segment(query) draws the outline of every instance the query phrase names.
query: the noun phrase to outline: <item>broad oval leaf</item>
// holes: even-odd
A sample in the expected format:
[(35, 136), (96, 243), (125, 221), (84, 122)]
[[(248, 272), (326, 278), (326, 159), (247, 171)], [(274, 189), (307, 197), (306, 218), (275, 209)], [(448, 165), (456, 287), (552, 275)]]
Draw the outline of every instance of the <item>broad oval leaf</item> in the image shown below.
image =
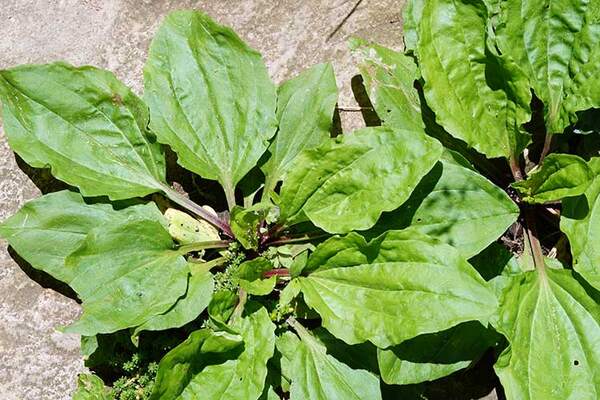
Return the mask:
[(534, 271), (515, 276), (502, 294), (499, 318), (497, 329), (506, 336), (510, 344), (496, 363), (495, 368), (508, 398), (532, 400), (543, 399), (553, 400), (578, 399), (597, 399), (600, 392), (600, 377), (597, 372), (600, 366), (600, 308), (573, 277), (570, 271), (546, 268), (542, 273)]
[(268, 149), (269, 157), (265, 164), (261, 167), (266, 176), (265, 190), (269, 191), (273, 189), (279, 180), (281, 180), (289, 169), (292, 162), (301, 151), (318, 145), (329, 138), (333, 115), (338, 93), (334, 72), (331, 64), (318, 64), (301, 73), (297, 76), (281, 84), (278, 90), (277, 105), (277, 116), (279, 123), (279, 129)]
[(600, 291), (600, 244), (597, 239), (600, 235), (600, 177), (600, 157), (590, 159), (589, 164), (596, 178), (591, 183), (583, 195), (577, 197), (565, 198), (562, 203), (562, 209), (560, 227), (569, 240), (573, 262), (574, 269), (579, 273), (596, 289)]
[(568, 154), (554, 154), (547, 155), (540, 167), (530, 174), (526, 180), (517, 182), (512, 185), (522, 196), (523, 200), (530, 203), (541, 203), (552, 201), (561, 200), (562, 198), (576, 196), (582, 194), (594, 178), (594, 173), (585, 160), (576, 155)]
[(0, 71), (0, 99), (3, 103), (4, 126), (9, 143), (14, 151), (33, 167), (50, 167), (55, 177), (79, 188), (83, 196), (100, 196), (105, 195), (114, 200), (142, 196), (162, 190), (165, 184), (165, 160), (161, 147), (147, 129), (149, 118), (147, 107), (139, 98), (109, 72), (90, 67), (77, 68), (64, 63), (55, 63), (46, 65), (28, 65)]
[(368, 236), (378, 235), (388, 230), (410, 227), (458, 248), (466, 257), (474, 256), (499, 237), (516, 221), (519, 215), (519, 208), (504, 191), (468, 166), (465, 160), (456, 153), (446, 150), (441, 159), (427, 175), (423, 178), (410, 197), (400, 208), (389, 213), (384, 214)]
[(502, 3), (500, 18), (501, 23), (497, 27), (497, 35), (500, 51), (511, 56), (527, 74), (535, 93), (544, 103), (545, 123), (548, 133), (562, 133), (565, 127), (577, 120), (576, 112), (600, 106), (600, 49), (597, 45), (600, 41), (600, 6), (597, 1), (510, 0)]
[(355, 370), (328, 354), (326, 347), (296, 322), (294, 325), (301, 339), (293, 350), (293, 354), (288, 372), (291, 380), (290, 400), (301, 400), (308, 399), (312, 400), (351, 399), (359, 400), (368, 399), (382, 399), (379, 387), (379, 380), (376, 375), (364, 370)]
[(440, 143), (419, 131), (378, 127), (361, 129), (350, 134), (333, 139), (314, 149), (307, 150), (297, 157), (294, 168), (288, 175), (282, 187), (280, 201), (281, 219), (289, 224), (310, 220), (315, 225), (330, 233), (344, 233), (354, 230), (364, 230), (373, 226), (383, 211), (390, 211), (396, 208), (406, 200), (423, 176), (430, 170), (441, 155), (442, 149)]
[(388, 384), (401, 385), (415, 384), (440, 378), (467, 367), (479, 359), (486, 350), (496, 344), (499, 336), (491, 329), (487, 329), (477, 322), (467, 322), (445, 331), (419, 336), (387, 349), (378, 349), (377, 355), (380, 374), (383, 381)]
[(497, 307), (496, 298), (485, 282), (456, 249), (413, 230), (408, 229), (403, 231), (391, 231), (368, 243), (348, 243), (344, 250), (337, 239), (320, 244), (314, 254), (333, 243), (338, 250), (328, 259), (320, 255), (320, 267), (306, 277), (299, 278), (305, 302), (320, 314), (323, 326), (337, 337), (350, 344), (360, 343), (368, 340), (379, 347), (386, 348), (422, 334), (448, 329), (462, 322), (478, 320), (485, 324)]
[(153, 400), (172, 400), (176, 399), (189, 400), (195, 399), (218, 400), (258, 399), (262, 393), (267, 373), (267, 361), (273, 356), (275, 344), (275, 328), (265, 308), (261, 308), (235, 323), (232, 327), (239, 330), (243, 339), (243, 347), (230, 349), (217, 348), (221, 353), (207, 351), (205, 334), (193, 333), (188, 340), (168, 353), (160, 363), (155, 386), (151, 398)]
[(468, 145), (489, 157), (514, 157), (528, 144), (529, 138), (520, 127), (529, 120), (531, 95), (528, 82), (523, 73), (511, 60), (495, 55), (490, 51), (486, 34), (487, 10), (483, 2), (464, 0), (433, 0), (425, 2), (418, 31), (418, 61), (424, 81), (424, 94), (428, 104), (435, 113), (437, 121), (453, 136), (465, 141)]
[(179, 252), (173, 250), (174, 243), (162, 222), (154, 220), (133, 220), (99, 227), (90, 232), (77, 250), (66, 258), (66, 267), (72, 269), (75, 275), (69, 284), (77, 293), (83, 304), (83, 313), (79, 321), (66, 328), (66, 331), (89, 336), (99, 333), (109, 333), (143, 324), (157, 315), (162, 314), (169, 310), (186, 291), (189, 271), (186, 261)]
[(77, 271), (70, 268), (65, 268), (65, 259), (80, 246), (90, 231), (102, 225), (111, 226), (118, 223), (134, 219), (145, 219), (162, 221), (162, 215), (158, 209), (153, 203), (134, 205), (117, 210), (112, 204), (97, 202), (85, 199), (78, 193), (65, 190), (59, 192), (51, 193), (30, 201), (23, 206), (17, 213), (0, 224), (0, 233), (16, 251), (21, 256), (35, 268), (44, 271), (62, 282), (69, 283), (76, 275)]
[(276, 93), (260, 55), (245, 44), (231, 29), (217, 24), (204, 14), (194, 11), (176, 11), (167, 16), (153, 39), (144, 71), (145, 98), (152, 113), (150, 127), (157, 135), (160, 142), (169, 144), (178, 155), (178, 163), (205, 178), (219, 181), (226, 191), (232, 191), (235, 186), (255, 165), (266, 149), (276, 129), (275, 109), (276, 105)]

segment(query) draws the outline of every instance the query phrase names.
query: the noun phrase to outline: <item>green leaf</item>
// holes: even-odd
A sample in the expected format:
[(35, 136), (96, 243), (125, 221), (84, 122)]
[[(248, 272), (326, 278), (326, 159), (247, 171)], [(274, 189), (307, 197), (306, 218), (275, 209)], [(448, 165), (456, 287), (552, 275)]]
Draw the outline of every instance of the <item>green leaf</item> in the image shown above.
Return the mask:
[(231, 229), (236, 238), (245, 249), (257, 249), (259, 244), (259, 229), (264, 221), (275, 222), (277, 211), (273, 204), (265, 202), (254, 204), (254, 205), (246, 209), (238, 206), (232, 207), (230, 221)]
[(403, 36), (405, 48), (405, 51), (409, 53), (417, 52), (419, 23), (422, 17), (423, 9), (425, 1), (423, 0), (408, 0), (403, 10), (402, 17), (403, 15)]
[(91, 67), (77, 68), (64, 63), (56, 63), (45, 65), (28, 65), (0, 71), (0, 99), (4, 106), (4, 126), (11, 148), (16, 152), (30, 165), (37, 168), (50, 167), (54, 176), (67, 183), (78, 187), (84, 196), (99, 196), (106, 195), (113, 200), (142, 196), (162, 190), (165, 180), (165, 161), (161, 147), (147, 129), (149, 118), (147, 107), (133, 92), (116, 79), (112, 73)]
[(146, 219), (162, 221), (162, 215), (153, 203), (136, 205), (120, 209), (110, 204), (86, 200), (77, 193), (65, 190), (59, 192), (51, 193), (30, 201), (23, 206), (20, 211), (0, 224), (0, 236), (4, 237), (17, 253), (34, 267), (47, 273), (59, 280), (68, 283), (75, 277), (77, 271), (65, 267), (65, 258), (79, 247), (89, 232), (98, 226), (109, 225), (134, 219)]
[(350, 44), (354, 54), (358, 59), (359, 68), (368, 92), (369, 98), (373, 104), (378, 115), (384, 125), (420, 131), (424, 128), (421, 112), (419, 94), (414, 85), (419, 76), (418, 69), (413, 58), (378, 45), (354, 38)]
[(547, 268), (541, 272), (531, 271), (514, 277), (501, 298), (500, 314), (497, 329), (506, 336), (510, 343), (497, 362), (495, 368), (508, 398), (561, 400), (566, 399), (596, 399), (600, 390), (600, 377), (597, 373), (600, 366), (600, 306), (593, 301), (568, 270), (556, 270)]
[(445, 331), (419, 336), (385, 350), (379, 349), (378, 354), (379, 368), (382, 380), (387, 384), (406, 385), (435, 380), (467, 367), (475, 361), (477, 361), (486, 350), (496, 344), (499, 335), (490, 329), (486, 329), (478, 322), (467, 322)]
[(585, 160), (576, 155), (568, 154), (549, 154), (544, 160), (542, 165), (529, 175), (527, 179), (511, 184), (521, 195), (523, 200), (529, 203), (541, 203), (552, 201), (560, 200), (565, 197), (570, 197), (579, 195), (585, 192), (586, 189), (594, 178), (594, 173)]
[(233, 327), (240, 330), (243, 339), (244, 347), (216, 347), (208, 354), (205, 340), (215, 334), (205, 329), (194, 333), (183, 343), (167, 354), (160, 363), (154, 390), (152, 394), (151, 400), (192, 399), (201, 398), (206, 400), (217, 399), (221, 400), (230, 399), (258, 399), (262, 393), (267, 373), (267, 362), (273, 355), (275, 343), (274, 327), (266, 311), (263, 307), (238, 321)]
[(198, 273), (193, 273), (188, 276), (187, 292), (175, 302), (172, 307), (162, 314), (156, 315), (152, 317), (134, 330), (132, 337), (135, 341), (142, 331), (157, 331), (180, 327), (196, 319), (206, 308), (211, 300), (214, 288), (214, 281), (212, 275), (209, 271), (205, 271)]
[(113, 399), (111, 391), (98, 376), (91, 374), (79, 374), (77, 380), (77, 388), (72, 398), (74, 400), (109, 400)]
[(502, 4), (501, 23), (497, 28), (498, 45), (503, 53), (510, 55), (527, 74), (537, 97), (543, 101), (546, 128), (549, 133), (562, 133), (565, 127), (577, 120), (576, 112), (600, 106), (600, 50), (597, 45), (600, 40), (600, 4), (596, 1), (508, 0)]
[(523, 73), (510, 59), (493, 54), (488, 47), (486, 33), (487, 10), (483, 2), (444, 0), (432, 0), (424, 3), (418, 31), (418, 61), (424, 81), (424, 94), (428, 104), (435, 113), (437, 120), (451, 135), (464, 141), (470, 146), (489, 157), (515, 157), (527, 144), (530, 138), (521, 130), (521, 125), (530, 119), (530, 105), (531, 95), (528, 83)]
[[(173, 349), (160, 361), (155, 383), (151, 397), (152, 400), (180, 399), (182, 394), (198, 372), (210, 365), (232, 359), (239, 355), (243, 346), (243, 339), (224, 332), (214, 332), (209, 329), (202, 329), (194, 332), (182, 343)], [(212, 345), (204, 347), (208, 340), (212, 340)]]
[(362, 129), (329, 141), (315, 149), (306, 150), (297, 157), (294, 168), (289, 174), (282, 187), (280, 203), (282, 221), (292, 224), (309, 220), (317, 226), (330, 233), (345, 233), (350, 231), (367, 229), (373, 226), (383, 211), (392, 211), (404, 202), (424, 175), (431, 169), (440, 156), (442, 149), (440, 143), (418, 131), (378, 127)]
[(241, 264), (235, 276), (239, 279), (239, 285), (249, 294), (261, 296), (271, 293), (275, 286), (277, 278), (278, 277), (274, 276), (263, 280), (263, 273), (273, 269), (273, 266), (271, 262), (263, 257), (257, 257), (257, 258), (247, 261)]
[(562, 209), (560, 227), (569, 240), (573, 262), (574, 269), (584, 277), (586, 281), (600, 291), (600, 244), (597, 239), (600, 235), (600, 177), (600, 158), (592, 158), (588, 163), (596, 177), (582, 195), (577, 197), (565, 198), (562, 203)]
[(219, 181), (227, 192), (233, 192), (233, 188), (255, 165), (268, 146), (268, 140), (274, 135), (276, 128), (275, 108), (276, 104), (276, 93), (260, 55), (244, 43), (231, 29), (217, 24), (204, 14), (194, 11), (176, 11), (167, 16), (153, 39), (144, 71), (145, 98), (149, 105), (152, 115), (150, 126), (157, 135), (160, 142), (169, 144), (178, 155), (178, 163), (205, 178)]
[(261, 168), (266, 176), (265, 190), (272, 191), (277, 182), (282, 179), (290, 168), (292, 162), (302, 150), (315, 147), (330, 137), (330, 131), (335, 105), (337, 101), (337, 89), (334, 72), (330, 63), (326, 64), (318, 64), (303, 72), (296, 77), (283, 83), (278, 89), (277, 110), (277, 115), (279, 122), (279, 129), (268, 149), (270, 155), (268, 160)]
[(316, 255), (321, 247), (328, 247), (332, 242), (339, 250), (328, 259), (321, 257), (320, 266), (307, 277), (299, 277), (305, 302), (320, 314), (323, 326), (337, 337), (352, 345), (369, 340), (378, 347), (385, 348), (422, 334), (440, 331), (470, 320), (478, 320), (485, 324), (497, 307), (495, 296), (481, 277), (454, 248), (413, 230), (408, 229), (403, 231), (391, 231), (368, 243), (348, 244), (346, 250), (339, 246), (339, 239), (329, 240), (318, 246)]
[(307, 331), (296, 323), (294, 327), (301, 338), (294, 352), (290, 370), (291, 378), (290, 400), (315, 399), (325, 400), (334, 399), (354, 399), (358, 400), (369, 399), (382, 399), (379, 387), (379, 380), (375, 374), (362, 370), (355, 370), (326, 353), (326, 347), (317, 340)]
[(153, 317), (164, 313), (171, 308), (186, 291), (189, 271), (186, 261), (179, 252), (172, 249), (174, 245), (162, 222), (154, 220), (132, 220), (99, 227), (90, 232), (77, 250), (66, 259), (66, 266), (76, 274), (69, 284), (77, 293), (83, 304), (83, 313), (79, 321), (68, 327), (65, 331), (91, 336), (100, 333), (108, 333), (127, 328), (142, 325)]
[(458, 248), (468, 258), (478, 253), (503, 234), (518, 218), (519, 208), (506, 193), (483, 176), (454, 159), (460, 156), (456, 153), (446, 150), (441, 159), (427, 175), (423, 178), (410, 197), (400, 208), (382, 216), (369, 235), (373, 236), (389, 230), (410, 227)]

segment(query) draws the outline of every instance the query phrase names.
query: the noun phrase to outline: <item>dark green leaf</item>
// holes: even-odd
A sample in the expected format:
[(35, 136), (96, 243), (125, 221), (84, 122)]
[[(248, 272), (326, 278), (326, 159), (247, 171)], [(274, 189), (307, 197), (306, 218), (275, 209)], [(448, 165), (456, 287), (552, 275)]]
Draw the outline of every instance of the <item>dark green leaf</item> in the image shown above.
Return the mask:
[(246, 209), (238, 206), (232, 208), (230, 221), (231, 229), (236, 238), (242, 245), (245, 249), (256, 249), (259, 244), (259, 231), (261, 224), (267, 220), (273, 223), (276, 218), (276, 209), (271, 203), (265, 202), (263, 203), (258, 203)]
[(59, 280), (68, 283), (75, 277), (77, 271), (65, 267), (65, 258), (79, 247), (91, 230), (102, 225), (110, 226), (120, 222), (135, 219), (146, 219), (162, 221), (162, 216), (154, 204), (136, 205), (117, 210), (111, 204), (101, 203), (93, 203), (84, 199), (77, 193), (66, 190), (45, 195), (26, 203), (19, 212), (6, 220), (0, 226), (0, 233), (17, 252), (22, 257), (35, 268), (42, 270)]
[(323, 326), (337, 337), (350, 344), (360, 343), (369, 340), (378, 347), (385, 348), (424, 333), (430, 333), (450, 328), (462, 322), (476, 319), (485, 324), (496, 308), (496, 298), (481, 277), (454, 248), (413, 230), (408, 229), (403, 231), (391, 231), (368, 243), (348, 244), (346, 249), (339, 248), (339, 239), (325, 242), (318, 247), (329, 247), (331, 242), (340, 249), (328, 259), (321, 257), (320, 266), (307, 277), (299, 277), (305, 302), (320, 314)]
[(79, 374), (77, 381), (77, 388), (72, 398), (74, 400), (109, 400), (113, 399), (111, 391), (98, 376), (91, 374)]
[(497, 324), (497, 329), (506, 336), (510, 343), (497, 362), (495, 368), (508, 398), (529, 400), (546, 399), (550, 400), (579, 399), (596, 399), (600, 390), (600, 377), (597, 373), (600, 366), (600, 306), (593, 301), (568, 270), (556, 270), (547, 268), (541, 272), (531, 271), (512, 278), (501, 299), (500, 314)]
[(114, 200), (142, 196), (162, 190), (165, 184), (165, 162), (163, 152), (147, 129), (149, 117), (147, 108), (143, 102), (109, 72), (90, 67), (77, 68), (64, 63), (44, 65), (27, 65), (8, 70), (0, 71), (0, 98), (4, 106), (4, 126), (10, 146), (31, 166), (41, 168), (49, 166), (55, 177), (79, 188), (84, 196), (98, 196), (105, 195)]
[(152, 115), (150, 126), (161, 142), (169, 144), (178, 155), (178, 162), (184, 167), (208, 179), (218, 180), (228, 192), (233, 192), (233, 188), (255, 165), (267, 147), (276, 129), (275, 109), (276, 105), (276, 93), (260, 55), (249, 47), (230, 29), (215, 23), (207, 16), (197, 11), (177, 11), (168, 15), (162, 24), (152, 42), (144, 72), (145, 98), (149, 105)]
[(250, 294), (261, 296), (271, 293), (275, 286), (277, 277), (273, 276), (263, 280), (263, 274), (274, 268), (271, 262), (263, 257), (257, 257), (257, 258), (247, 261), (241, 264), (236, 276), (239, 280), (240, 287)]
[(173, 249), (174, 243), (163, 225), (165, 221), (149, 220), (132, 220), (99, 227), (90, 232), (77, 250), (66, 259), (66, 266), (73, 271), (74, 276), (69, 285), (75, 290), (83, 303), (83, 313), (79, 321), (68, 327), (66, 331), (90, 336), (99, 333), (108, 333), (127, 328), (142, 325), (153, 317), (164, 313), (172, 307), (181, 296), (185, 294), (190, 271), (184, 258)]
[(277, 115), (279, 122), (279, 129), (268, 150), (270, 154), (268, 161), (261, 168), (266, 176), (265, 190), (272, 191), (278, 181), (281, 180), (289, 169), (292, 162), (302, 150), (317, 146), (329, 137), (333, 114), (337, 98), (337, 89), (334, 72), (331, 64), (318, 64), (303, 72), (296, 77), (283, 83), (278, 89), (277, 110)]
[(314, 149), (306, 150), (297, 157), (294, 168), (289, 174), (282, 187), (280, 202), (282, 219), (290, 224), (309, 220), (319, 227), (330, 233), (340, 233), (371, 228), (383, 211), (392, 211), (405, 201), (423, 176), (430, 170), (441, 155), (441, 145), (435, 140), (418, 131), (379, 127), (362, 129), (347, 135), (343, 135)]

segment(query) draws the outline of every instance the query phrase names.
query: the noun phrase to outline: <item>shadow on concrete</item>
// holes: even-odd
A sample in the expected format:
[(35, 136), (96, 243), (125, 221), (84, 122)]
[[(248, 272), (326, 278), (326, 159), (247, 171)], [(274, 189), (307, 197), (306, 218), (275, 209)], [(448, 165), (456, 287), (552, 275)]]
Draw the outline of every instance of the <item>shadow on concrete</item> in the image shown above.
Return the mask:
[(58, 191), (70, 188), (69, 185), (55, 178), (51, 173), (49, 168), (34, 168), (29, 165), (18, 155), (14, 153), (15, 158), (17, 165), (30, 179), (39, 190), (44, 194)]
[(368, 95), (363, 79), (361, 75), (354, 75), (351, 80), (351, 88), (355, 99), (359, 105), (361, 109), (362, 116), (365, 122), (366, 126), (370, 127), (373, 126), (379, 126), (383, 123), (375, 111), (374, 107)]
[(56, 279), (44, 271), (36, 269), (19, 255), (17, 253), (10, 245), (8, 248), (8, 252), (11, 257), (28, 277), (44, 288), (51, 289), (80, 303), (81, 303), (74, 290), (70, 288), (67, 284)]

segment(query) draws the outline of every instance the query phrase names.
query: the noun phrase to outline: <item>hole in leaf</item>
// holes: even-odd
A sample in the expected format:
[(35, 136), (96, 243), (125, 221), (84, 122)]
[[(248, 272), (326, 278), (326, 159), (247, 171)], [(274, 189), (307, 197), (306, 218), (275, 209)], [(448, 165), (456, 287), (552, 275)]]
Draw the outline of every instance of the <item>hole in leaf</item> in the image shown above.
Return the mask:
[(579, 365), (579, 361), (578, 360), (574, 360), (574, 365), (577, 366)]

